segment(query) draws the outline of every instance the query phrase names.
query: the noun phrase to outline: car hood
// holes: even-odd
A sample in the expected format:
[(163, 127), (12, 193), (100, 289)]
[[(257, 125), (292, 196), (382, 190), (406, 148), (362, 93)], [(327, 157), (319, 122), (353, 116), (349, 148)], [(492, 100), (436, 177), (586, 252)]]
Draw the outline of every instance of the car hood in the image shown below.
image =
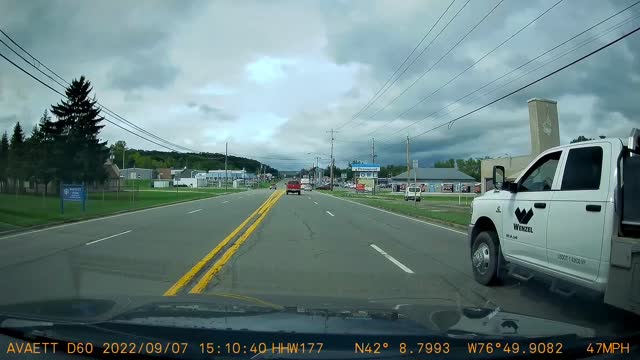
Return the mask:
[(571, 324), (493, 309), (440, 305), (414, 299), (380, 299), (358, 300), (314, 297), (281, 297), (214, 293), (206, 295), (188, 295), (172, 297), (132, 297), (56, 299), (0, 306), (1, 326), (15, 326), (21, 321), (47, 321), (53, 323), (90, 323), (103, 322), (188, 328), (250, 331), (366, 335), (436, 335), (471, 337), (543, 337), (567, 335), (575, 335), (579, 337), (592, 337), (596, 335), (592, 329)]

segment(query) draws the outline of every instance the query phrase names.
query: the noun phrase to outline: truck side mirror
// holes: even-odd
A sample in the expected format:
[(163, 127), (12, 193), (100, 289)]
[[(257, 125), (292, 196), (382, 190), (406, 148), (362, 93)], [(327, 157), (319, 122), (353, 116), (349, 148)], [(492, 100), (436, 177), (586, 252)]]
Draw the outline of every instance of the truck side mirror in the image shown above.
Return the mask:
[(498, 190), (502, 190), (504, 182), (505, 182), (505, 169), (503, 166), (497, 165), (493, 167), (493, 184), (495, 189)]

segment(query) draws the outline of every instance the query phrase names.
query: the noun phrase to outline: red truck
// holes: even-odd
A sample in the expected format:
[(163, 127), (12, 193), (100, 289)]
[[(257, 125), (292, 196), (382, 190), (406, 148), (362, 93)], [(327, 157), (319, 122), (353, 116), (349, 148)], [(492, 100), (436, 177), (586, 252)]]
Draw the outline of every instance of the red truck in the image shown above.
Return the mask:
[(301, 193), (301, 185), (300, 181), (296, 180), (290, 180), (292, 181), (288, 181), (286, 187), (286, 193), (287, 195), (290, 193), (297, 193), (299, 196)]

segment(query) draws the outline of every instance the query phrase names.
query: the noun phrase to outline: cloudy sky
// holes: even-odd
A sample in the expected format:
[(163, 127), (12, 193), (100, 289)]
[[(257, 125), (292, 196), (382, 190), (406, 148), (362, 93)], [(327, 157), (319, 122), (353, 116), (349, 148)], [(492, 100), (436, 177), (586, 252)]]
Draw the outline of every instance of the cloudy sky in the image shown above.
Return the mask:
[[(330, 128), (336, 129), (335, 154), (339, 167), (351, 159), (370, 160), (371, 138), (375, 138), (378, 162), (403, 164), (405, 160), (404, 137), (416, 135), (474, 109), (565, 64), (640, 26), (640, 4), (511, 73), (518, 67), (636, 1), (632, 0), (564, 0), (473, 67), (475, 62), (555, 4), (559, 0), (454, 0), (416, 0), (166, 1), (0, 0), (1, 28), (52, 70), (68, 80), (84, 75), (92, 82), (99, 101), (130, 121), (174, 143), (201, 151), (223, 152), (227, 141), (230, 153), (247, 155), (283, 170), (308, 167), (317, 153), (327, 165), (330, 148)], [(557, 100), (562, 144), (578, 136), (626, 136), (631, 126), (640, 126), (640, 32), (559, 74), (453, 124), (411, 139), (411, 156), (423, 165), (448, 157), (523, 155), (530, 151), (527, 99), (535, 97)], [(61, 99), (0, 58), (0, 130), (9, 130), (17, 120), (30, 130), (44, 109)], [(125, 140), (131, 147), (152, 149), (156, 146), (107, 123), (102, 135), (107, 141)], [(400, 70), (401, 76), (364, 111), (360, 112), (444, 12), (441, 20)], [(58, 87), (1, 45), (0, 52), (52, 85)], [(458, 43), (491, 10), (490, 15)], [(479, 88), (483, 88), (459, 102), (455, 101)], [(502, 79), (484, 86), (507, 73)]]

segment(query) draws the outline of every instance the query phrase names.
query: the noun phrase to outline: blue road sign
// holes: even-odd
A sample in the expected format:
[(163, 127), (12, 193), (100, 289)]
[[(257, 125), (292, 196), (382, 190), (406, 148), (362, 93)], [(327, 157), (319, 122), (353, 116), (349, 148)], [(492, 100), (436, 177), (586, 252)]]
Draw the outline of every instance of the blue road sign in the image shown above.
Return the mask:
[(85, 212), (86, 208), (86, 189), (84, 185), (61, 184), (60, 195), (60, 208), (61, 214), (64, 214), (64, 201), (82, 202), (82, 211)]
[(81, 185), (63, 185), (63, 200), (68, 201), (84, 201), (85, 197), (84, 196), (84, 187)]

